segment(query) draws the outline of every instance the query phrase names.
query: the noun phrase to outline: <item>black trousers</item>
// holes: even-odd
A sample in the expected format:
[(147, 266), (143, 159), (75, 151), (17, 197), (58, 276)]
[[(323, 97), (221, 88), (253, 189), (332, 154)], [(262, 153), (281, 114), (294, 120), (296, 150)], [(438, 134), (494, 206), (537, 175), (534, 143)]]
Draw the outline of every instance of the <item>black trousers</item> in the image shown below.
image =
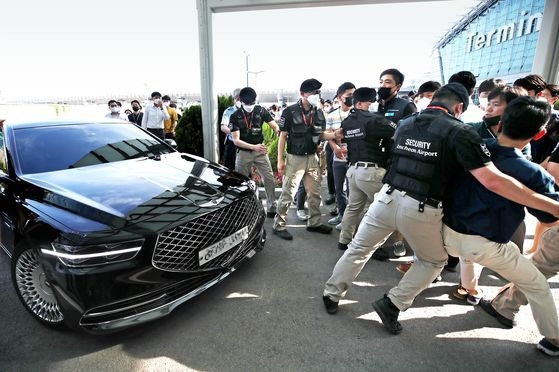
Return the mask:
[(164, 141), (165, 139), (164, 129), (163, 128), (159, 129), (151, 128), (147, 128), (148, 131), (159, 138)]
[(335, 187), (333, 167), (333, 151), (328, 143), (326, 146), (326, 152), (327, 174), (327, 185), (329, 196), (331, 195), (335, 195)]
[(227, 139), (224, 146), (224, 153), (223, 157), (224, 165), (228, 168), (232, 170), (236, 169), (235, 168), (236, 158), (237, 149), (233, 141)]

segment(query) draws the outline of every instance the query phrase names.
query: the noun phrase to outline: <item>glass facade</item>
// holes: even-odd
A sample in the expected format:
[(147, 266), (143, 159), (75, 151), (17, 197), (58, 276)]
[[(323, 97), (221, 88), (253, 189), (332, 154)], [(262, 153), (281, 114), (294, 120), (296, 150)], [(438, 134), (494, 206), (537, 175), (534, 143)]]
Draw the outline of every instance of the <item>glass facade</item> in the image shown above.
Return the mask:
[(440, 57), (442, 80), (446, 82), (453, 73), (463, 70), (471, 71), (477, 76), (477, 80), (481, 81), (487, 78), (500, 78), (510, 82), (531, 72), (545, 4), (545, 0), (493, 0), (480, 4), (478, 9), (473, 11), (442, 40), (437, 45)]

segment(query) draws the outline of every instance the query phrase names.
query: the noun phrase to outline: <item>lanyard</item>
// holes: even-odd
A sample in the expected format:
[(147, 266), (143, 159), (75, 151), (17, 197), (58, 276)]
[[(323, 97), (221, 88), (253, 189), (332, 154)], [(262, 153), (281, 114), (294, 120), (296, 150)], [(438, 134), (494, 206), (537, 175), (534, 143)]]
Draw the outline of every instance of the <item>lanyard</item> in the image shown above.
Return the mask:
[(445, 107), (439, 106), (427, 106), (427, 108), (440, 110), (445, 112), (445, 113), (449, 114), (448, 108), (447, 110)]
[(245, 123), (247, 128), (250, 129), (252, 128), (252, 121), (254, 110), (252, 113), (251, 111), (250, 120), (247, 120), (247, 117), (245, 112), (243, 109), (243, 115)]
[(302, 118), (305, 125), (306, 126), (311, 125), (312, 127), (313, 123), (313, 114), (312, 109), (310, 110), (309, 115), (309, 121), (307, 124), (307, 118), (304, 112), (304, 110), (303, 108), (301, 112), (302, 114)]

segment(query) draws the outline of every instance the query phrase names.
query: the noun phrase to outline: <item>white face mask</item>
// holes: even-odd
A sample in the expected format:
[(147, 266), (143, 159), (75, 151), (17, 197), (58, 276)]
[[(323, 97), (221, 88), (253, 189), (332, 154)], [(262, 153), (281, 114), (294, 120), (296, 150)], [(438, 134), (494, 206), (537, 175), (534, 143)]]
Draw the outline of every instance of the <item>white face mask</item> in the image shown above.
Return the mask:
[(235, 107), (240, 108), (242, 104), (241, 103), (240, 101), (236, 101), (234, 104)]
[(308, 95), (307, 99), (310, 104), (315, 107), (318, 107), (320, 102), (320, 95), (318, 94), (314, 94), (309, 96)]
[(248, 113), (251, 113), (253, 110), (255, 106), (256, 105), (250, 105), (242, 104), (243, 109)]
[(112, 113), (118, 113), (119, 111), (119, 107), (111, 107), (110, 110)]
[(417, 110), (420, 111), (424, 110), (430, 103), (432, 101), (428, 98), (424, 97), (421, 97), (416, 103)]

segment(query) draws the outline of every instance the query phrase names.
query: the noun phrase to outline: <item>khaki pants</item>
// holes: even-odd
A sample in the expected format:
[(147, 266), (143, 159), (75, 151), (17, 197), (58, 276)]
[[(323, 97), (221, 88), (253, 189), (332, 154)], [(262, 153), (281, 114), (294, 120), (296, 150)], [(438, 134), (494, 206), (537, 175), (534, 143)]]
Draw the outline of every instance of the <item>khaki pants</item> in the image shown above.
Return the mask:
[(383, 187), (382, 180), (386, 172), (385, 168), (367, 167), (361, 167), (349, 166), (346, 175), (348, 180), (349, 198), (342, 220), (342, 229), (339, 238), (339, 243), (348, 244), (352, 239), (357, 226), (362, 218), (363, 211), (372, 203), (374, 196)]
[[(559, 338), (559, 321), (554, 300), (545, 276), (541, 272), (545, 272), (550, 276), (557, 274), (559, 252), (557, 248), (558, 244), (554, 240), (558, 237), (556, 228), (551, 242), (547, 234), (547, 244), (555, 247), (555, 249), (549, 249), (548, 253), (542, 253), (538, 259), (541, 263), (540, 270), (526, 258), (522, 254), (514, 243), (510, 242), (505, 244), (493, 242), (480, 236), (461, 234), (444, 225), (443, 234), (445, 246), (449, 254), (461, 257), (491, 269), (513, 283), (507, 290), (503, 291), (493, 300), (493, 304), (498, 312), (507, 318), (512, 319), (513, 308), (517, 311), (521, 304), (530, 303), (535, 321), (541, 334), (550, 338)], [(544, 252), (541, 248), (538, 252)]]
[(278, 202), (277, 211), (273, 227), (276, 230), (282, 230), (286, 229), (286, 216), (292, 202), (294, 193), (298, 187), (302, 178), (307, 195), (309, 218), (307, 222), (307, 226), (319, 226), (321, 222), (320, 201), (321, 203), (320, 190), (320, 186), (322, 177), (317, 154), (307, 155), (297, 155), (287, 154), (281, 195)]
[(422, 291), (427, 288), (443, 269), (448, 257), (443, 245), (441, 232), (442, 224), (442, 209), (425, 205), (423, 213), (419, 211), (419, 202), (400, 191), (394, 190), (391, 194), (387, 194), (388, 185), (384, 185), (375, 198), (361, 222), (354, 238), (349, 244), (347, 249), (334, 267), (332, 275), (325, 285), (324, 295), (329, 296), (333, 301), (337, 301), (345, 295), (351, 284), (360, 272), (373, 253), (389, 234), (396, 230), (400, 231), (416, 254), (417, 258), (414, 263), (397, 286), (391, 289), (388, 296), (395, 306), (403, 311), (410, 307), (415, 297)]
[(236, 157), (236, 163), (235, 168), (237, 172), (250, 177), (252, 166), (255, 166), (263, 180), (265, 190), (267, 197), (267, 212), (275, 212), (276, 205), (275, 194), (275, 181), (270, 161), (267, 154), (254, 151), (247, 151), (239, 150)]

